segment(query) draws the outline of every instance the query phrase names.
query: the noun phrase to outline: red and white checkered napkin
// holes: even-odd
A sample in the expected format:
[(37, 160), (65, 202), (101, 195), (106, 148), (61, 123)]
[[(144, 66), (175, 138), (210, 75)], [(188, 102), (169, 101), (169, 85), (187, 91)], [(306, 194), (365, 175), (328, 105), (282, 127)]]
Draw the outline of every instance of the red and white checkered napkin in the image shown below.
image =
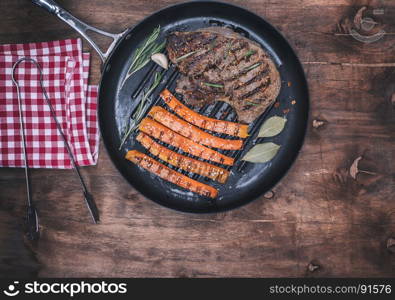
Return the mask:
[[(88, 85), (90, 58), (89, 53), (82, 53), (82, 44), (80, 39), (69, 39), (60, 41), (24, 44), (0, 45), (0, 167), (24, 167), (24, 162), (22, 144), (20, 132), (18, 104), (16, 89), (12, 82), (12, 67), (17, 60), (23, 57), (29, 57), (35, 59), (42, 67), (44, 85), (63, 131), (73, 152), (76, 163), (80, 166), (94, 165), (98, 161), (99, 135), (97, 115), (97, 86)], [(63, 141), (52, 118), (40, 86), (38, 70), (32, 63), (22, 62), (16, 70), (16, 78), (20, 86), (22, 106), (24, 119), (29, 166), (35, 168), (72, 168), (71, 162)]]

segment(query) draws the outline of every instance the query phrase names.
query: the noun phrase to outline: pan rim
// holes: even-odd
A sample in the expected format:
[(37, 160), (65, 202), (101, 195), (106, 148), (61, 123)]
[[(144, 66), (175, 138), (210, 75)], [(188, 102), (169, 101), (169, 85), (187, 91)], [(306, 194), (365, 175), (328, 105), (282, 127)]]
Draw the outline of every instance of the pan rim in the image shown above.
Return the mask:
[[(263, 17), (241, 6), (221, 1), (196, 0), (198, 1), (188, 1), (166, 6), (156, 11), (145, 17), (133, 26), (127, 29), (125, 34), (118, 42), (102, 67), (102, 72), (99, 84), (98, 95), (98, 116), (100, 132), (103, 137), (104, 123), (101, 111), (101, 91), (105, 75), (105, 71), (110, 63), (112, 58), (116, 53), (119, 47), (134, 29), (156, 15), (168, 9), (172, 9), (193, 4), (219, 4), (243, 11), (248, 14), (252, 15), (267, 24), (269, 28), (285, 42), (290, 49), (292, 53), (296, 58), (296, 63), (303, 75), (301, 79), (306, 95), (306, 104), (305, 113), (303, 114), (304, 124), (300, 124), (303, 128), (303, 132), (295, 149), (295, 153), (290, 163), (281, 173), (276, 181), (269, 185), (266, 191), (273, 189), (290, 171), (303, 148), (307, 134), (309, 121), (311, 120), (310, 93), (306, 73), (300, 60), (295, 50), (281, 32)], [(229, 211), (243, 206), (263, 197), (265, 191), (261, 192), (258, 196), (243, 200), (236, 203), (221, 207), (216, 206), (208, 209), (198, 209), (182, 207), (178, 207), (169, 203), (147, 196), (145, 192), (130, 181), (123, 171), (119, 169), (115, 157), (111, 154), (113, 145), (103, 138), (103, 142), (105, 150), (112, 164), (124, 180), (143, 196), (147, 199), (174, 211), (190, 214), (212, 214)]]

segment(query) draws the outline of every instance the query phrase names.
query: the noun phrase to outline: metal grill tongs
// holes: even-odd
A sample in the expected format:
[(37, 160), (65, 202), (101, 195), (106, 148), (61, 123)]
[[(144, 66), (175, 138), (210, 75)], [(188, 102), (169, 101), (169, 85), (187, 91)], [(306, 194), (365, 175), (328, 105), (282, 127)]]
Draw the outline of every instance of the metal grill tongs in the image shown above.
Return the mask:
[(15, 76), (15, 72), (19, 64), (25, 61), (34, 64), (37, 68), (39, 72), (40, 78), (39, 80), (43, 95), (50, 110), (51, 115), (63, 140), (71, 161), (74, 170), (78, 177), (83, 190), (84, 198), (94, 223), (99, 223), (100, 221), (98, 209), (92, 195), (88, 191), (87, 187), (80, 173), (79, 168), (76, 164), (73, 154), (56, 116), (55, 112), (52, 106), (45, 88), (43, 84), (43, 73), (41, 67), (37, 61), (31, 58), (25, 57), (20, 59), (13, 65), (12, 78), (13, 83), (16, 87), (17, 91), (19, 112), (20, 128), (23, 146), (23, 152), (25, 163), (25, 172), (27, 192), (27, 218), (26, 222), (27, 228), (27, 234), (29, 238), (33, 240), (38, 239), (39, 235), (39, 226), (37, 212), (31, 197), (31, 189), (29, 177), (29, 165), (26, 150), (26, 143), (22, 109), (20, 88)]

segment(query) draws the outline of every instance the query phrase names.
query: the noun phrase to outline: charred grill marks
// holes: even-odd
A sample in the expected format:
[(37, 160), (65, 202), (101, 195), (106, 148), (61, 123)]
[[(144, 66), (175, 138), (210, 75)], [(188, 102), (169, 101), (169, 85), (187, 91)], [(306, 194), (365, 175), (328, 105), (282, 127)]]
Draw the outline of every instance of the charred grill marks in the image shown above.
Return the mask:
[[(256, 43), (226, 28), (210, 27), (192, 32), (174, 32), (168, 39), (168, 48), (169, 57), (177, 66), (183, 75), (177, 82), (176, 92), (182, 94), (186, 102), (194, 106), (200, 106), (217, 101), (224, 101), (229, 103), (236, 111), (239, 121), (249, 123), (258, 117), (276, 98), (279, 93), (281, 82), (280, 75), (273, 62), (264, 50)], [(195, 53), (179, 63), (174, 61), (175, 58), (192, 51), (196, 51)], [(177, 43), (172, 45), (173, 41)]]
[(259, 85), (258, 87), (251, 91), (241, 96), (241, 99), (251, 98), (251, 97), (259, 92), (263, 89), (267, 87), (270, 83), (270, 78), (267, 78), (267, 81), (264, 82)]

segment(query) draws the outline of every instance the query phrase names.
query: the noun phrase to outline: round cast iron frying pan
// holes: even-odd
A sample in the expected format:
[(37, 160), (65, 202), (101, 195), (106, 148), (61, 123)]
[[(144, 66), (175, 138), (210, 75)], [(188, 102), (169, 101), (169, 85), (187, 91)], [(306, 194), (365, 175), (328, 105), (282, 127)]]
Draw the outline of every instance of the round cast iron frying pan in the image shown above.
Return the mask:
[[(83, 35), (99, 54), (104, 64), (99, 93), (99, 119), (102, 137), (109, 155), (116, 167), (128, 182), (145, 196), (162, 205), (181, 211), (198, 213), (205, 212), (218, 212), (238, 207), (252, 201), (271, 189), (284, 175), (295, 160), (303, 142), (308, 118), (309, 105), (308, 88), (302, 67), (295, 53), (281, 34), (271, 25), (262, 18), (240, 7), (225, 3), (209, 1), (196, 1), (179, 4), (165, 8), (149, 16), (132, 28), (120, 34), (112, 34), (99, 30), (84, 23), (74, 17), (51, 0), (31, 0), (36, 4), (56, 15)], [(238, 152), (226, 152), (226, 154), (240, 158), (256, 143), (271, 142), (281, 145), (279, 152), (271, 161), (261, 164), (246, 163), (239, 160), (231, 169), (231, 175), (226, 184), (219, 184), (193, 174), (187, 174), (193, 178), (216, 187), (219, 191), (217, 199), (212, 200), (185, 190), (174, 185), (125, 160), (126, 150), (135, 149), (146, 152), (135, 140), (135, 133), (119, 151), (121, 138), (133, 109), (141, 97), (143, 90), (151, 85), (153, 73), (162, 69), (152, 62), (136, 74), (120, 89), (122, 83), (132, 59), (132, 55), (138, 46), (159, 24), (162, 29), (159, 41), (164, 40), (167, 34), (174, 31), (189, 31), (210, 26), (225, 26), (259, 43), (270, 55), (277, 66), (282, 80), (281, 92), (277, 99), (281, 106), (272, 106), (250, 126), (251, 136), (247, 139), (244, 149)], [(288, 121), (282, 133), (272, 138), (256, 139), (257, 130), (264, 120), (272, 115), (286, 115)], [(200, 112), (205, 115), (234, 121), (237, 117), (229, 105), (219, 102), (212, 105), (203, 107)], [(154, 92), (151, 98), (153, 105), (163, 105), (158, 95), (163, 88), (168, 88), (173, 92), (179, 74), (173, 66), (166, 72), (162, 83)], [(102, 52), (86, 33), (90, 30), (115, 39), (106, 53)]]

